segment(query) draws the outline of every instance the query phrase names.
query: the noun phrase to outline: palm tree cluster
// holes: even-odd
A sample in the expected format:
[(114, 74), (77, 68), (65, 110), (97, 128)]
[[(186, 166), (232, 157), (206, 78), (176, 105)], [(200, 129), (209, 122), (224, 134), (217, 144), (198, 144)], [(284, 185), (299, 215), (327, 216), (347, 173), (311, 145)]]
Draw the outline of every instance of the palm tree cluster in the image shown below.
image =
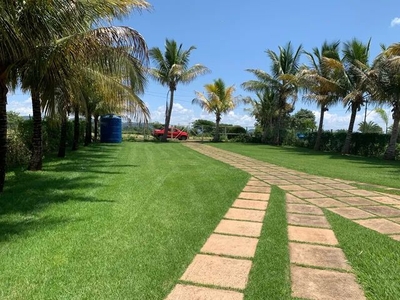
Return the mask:
[[(98, 1), (68, 0), (38, 1), (6, 0), (0, 2), (0, 193), (4, 186), (7, 145), (7, 113), (6, 108), (8, 91), (18, 87), (31, 94), (33, 115), (32, 156), (29, 165), (29, 170), (40, 170), (42, 166), (42, 136), (41, 119), (43, 113), (59, 121), (62, 125), (59, 156), (65, 156), (65, 144), (66, 124), (69, 113), (74, 112), (77, 123), (82, 112), (86, 115), (89, 130), (91, 117), (106, 113), (119, 113), (126, 112), (141, 120), (147, 121), (150, 112), (138, 95), (143, 92), (145, 83), (145, 68), (148, 61), (148, 51), (144, 38), (134, 29), (122, 26), (112, 26), (111, 21), (115, 18), (120, 18), (127, 15), (132, 11), (146, 9), (151, 6), (144, 0), (114, 1), (110, 0)], [(79, 123), (75, 127), (75, 141), (73, 148), (78, 149)], [(86, 143), (91, 142), (91, 133), (87, 131)]]
[[(400, 44), (394, 44), (386, 48), (382, 46), (382, 53), (377, 56), (370, 65), (369, 60), (370, 40), (366, 43), (354, 39), (344, 43), (340, 50), (340, 41), (324, 42), (320, 48), (313, 48), (311, 52), (304, 51), (300, 45), (295, 51), (290, 42), (284, 47), (279, 47), (279, 54), (271, 50), (265, 51), (271, 60), (271, 73), (255, 69), (247, 70), (257, 78), (242, 83), (243, 88), (248, 91), (256, 92), (257, 99), (252, 100), (253, 107), (252, 112), (263, 131), (262, 141), (267, 142), (271, 136), (274, 144), (281, 144), (281, 132), (282, 121), (285, 115), (292, 110), (299, 90), (303, 91), (303, 101), (316, 103), (320, 110), (320, 118), (316, 142), (314, 149), (319, 150), (321, 146), (321, 138), (323, 130), (324, 113), (334, 104), (341, 103), (351, 112), (350, 120), (344, 145), (342, 149), (342, 154), (350, 154), (351, 140), (357, 113), (367, 103), (374, 102), (378, 105), (388, 105), (392, 106), (393, 125), (389, 145), (385, 153), (385, 159), (394, 160), (400, 120)], [(306, 65), (299, 65), (300, 55), (305, 55), (310, 62)]]

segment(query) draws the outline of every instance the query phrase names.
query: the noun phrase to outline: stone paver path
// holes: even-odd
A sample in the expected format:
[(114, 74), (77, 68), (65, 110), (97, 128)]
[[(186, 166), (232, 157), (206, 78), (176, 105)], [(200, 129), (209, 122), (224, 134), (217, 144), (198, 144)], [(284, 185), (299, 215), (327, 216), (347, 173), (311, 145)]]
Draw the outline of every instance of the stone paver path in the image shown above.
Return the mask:
[(286, 191), (289, 243), (291, 268), (292, 296), (307, 299), (366, 299), (351, 270), (332, 230), (321, 209), (325, 208), (368, 228), (389, 236), (395, 240), (400, 240), (400, 197), (378, 192), (362, 190), (352, 186), (346, 181), (312, 175), (277, 166), (241, 155), (198, 143), (184, 143), (189, 147), (196, 151), (249, 173), (252, 177), (207, 241), (181, 278), (181, 283), (176, 286), (167, 298), (168, 300), (179, 299), (195, 299), (200, 300), (213, 299), (243, 299), (243, 291), (246, 286), (255, 251), (261, 231), (262, 223), (267, 207), (271, 185), (276, 185)]

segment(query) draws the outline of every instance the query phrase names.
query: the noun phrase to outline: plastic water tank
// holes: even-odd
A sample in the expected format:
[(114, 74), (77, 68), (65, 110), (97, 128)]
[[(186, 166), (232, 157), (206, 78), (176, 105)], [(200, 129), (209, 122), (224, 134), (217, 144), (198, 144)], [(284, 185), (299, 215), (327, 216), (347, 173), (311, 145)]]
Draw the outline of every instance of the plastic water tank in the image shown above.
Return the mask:
[(105, 115), (100, 117), (100, 142), (103, 143), (121, 143), (122, 141), (122, 120), (120, 116), (112, 115)]

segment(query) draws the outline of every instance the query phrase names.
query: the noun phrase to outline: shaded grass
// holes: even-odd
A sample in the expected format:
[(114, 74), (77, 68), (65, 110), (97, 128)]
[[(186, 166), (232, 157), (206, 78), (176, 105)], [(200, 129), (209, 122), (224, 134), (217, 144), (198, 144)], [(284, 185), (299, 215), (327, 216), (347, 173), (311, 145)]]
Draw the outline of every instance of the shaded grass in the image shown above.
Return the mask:
[(344, 156), (339, 154), (319, 152), (304, 148), (288, 147), (279, 147), (264, 145), (229, 143), (220, 143), (218, 144), (209, 144), (215, 147), (234, 152), (266, 162), (311, 174), (329, 177), (355, 181), (391, 187), (399, 188), (400, 184), (398, 179), (400, 175), (400, 161), (385, 161), (381, 159), (351, 156)]
[(225, 164), (208, 158), (177, 143), (124, 143), (120, 145), (95, 145), (71, 154), (64, 160), (52, 158), (46, 159), (43, 172), (25, 172), (15, 171), (7, 174), (7, 186), (0, 199), (0, 299), (162, 299), (167, 295), (247, 182), (249, 175)]
[(290, 268), (288, 241), (286, 211), (285, 192), (277, 187), (273, 185), (271, 192), (269, 203), (266, 214), (261, 235), (253, 262), (253, 266), (250, 273), (248, 285), (244, 292), (246, 300), (255, 299), (291, 299)]
[(361, 226), (351, 221), (329, 211), (325, 210), (325, 213), (348, 260), (352, 266), (363, 288), (368, 299), (400, 299), (400, 286), (399, 282), (400, 266), (400, 243), (384, 235)]

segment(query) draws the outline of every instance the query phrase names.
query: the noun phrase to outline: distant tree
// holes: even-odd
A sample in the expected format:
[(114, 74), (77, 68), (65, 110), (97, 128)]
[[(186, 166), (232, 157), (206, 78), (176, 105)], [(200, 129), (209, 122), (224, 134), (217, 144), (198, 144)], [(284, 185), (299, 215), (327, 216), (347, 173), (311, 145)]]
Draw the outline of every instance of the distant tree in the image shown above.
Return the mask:
[[(189, 64), (190, 53), (197, 48), (192, 46), (187, 50), (182, 50), (182, 44), (178, 45), (176, 41), (167, 39), (165, 43), (165, 51), (164, 53), (157, 47), (151, 49), (149, 53), (155, 67), (149, 70), (151, 77), (160, 83), (160, 84), (168, 87), (170, 100), (166, 102), (166, 106), (165, 123), (164, 127), (168, 128), (170, 124), (170, 120), (174, 101), (174, 94), (179, 83), (186, 84), (190, 83), (200, 75), (210, 72), (209, 69), (202, 65), (196, 64), (190, 67)], [(166, 142), (168, 132), (166, 129), (161, 140), (162, 141)]]
[(240, 103), (244, 101), (243, 98), (234, 96), (235, 89), (233, 85), (226, 88), (224, 81), (221, 79), (217, 79), (211, 84), (206, 84), (204, 87), (206, 91), (206, 95), (200, 92), (196, 92), (196, 98), (192, 100), (192, 104), (197, 104), (206, 111), (210, 113), (214, 113), (216, 118), (216, 123), (215, 134), (213, 140), (214, 142), (218, 142), (220, 140), (219, 127), (222, 115), (227, 113), (231, 111)]
[(381, 127), (379, 125), (372, 121), (367, 122), (363, 121), (358, 124), (358, 131), (360, 131), (362, 133), (383, 133), (383, 131)]
[(314, 114), (312, 111), (305, 109), (300, 109), (299, 111), (294, 114), (291, 118), (291, 127), (297, 131), (300, 132), (308, 132), (316, 129), (317, 128)]
[(10, 112), (7, 112), (8, 126), (8, 128), (13, 129), (17, 128), (18, 124), (23, 121), (23, 118), (19, 115), (20, 114), (12, 111), (8, 111)]
[(382, 108), (376, 108), (375, 111), (380, 117), (385, 124), (385, 132), (387, 135), (388, 131), (388, 127), (389, 119), (388, 115), (384, 109)]
[(216, 125), (215, 122), (208, 120), (200, 119), (193, 121), (193, 128), (196, 132), (200, 132), (204, 134), (211, 134), (214, 130)]

